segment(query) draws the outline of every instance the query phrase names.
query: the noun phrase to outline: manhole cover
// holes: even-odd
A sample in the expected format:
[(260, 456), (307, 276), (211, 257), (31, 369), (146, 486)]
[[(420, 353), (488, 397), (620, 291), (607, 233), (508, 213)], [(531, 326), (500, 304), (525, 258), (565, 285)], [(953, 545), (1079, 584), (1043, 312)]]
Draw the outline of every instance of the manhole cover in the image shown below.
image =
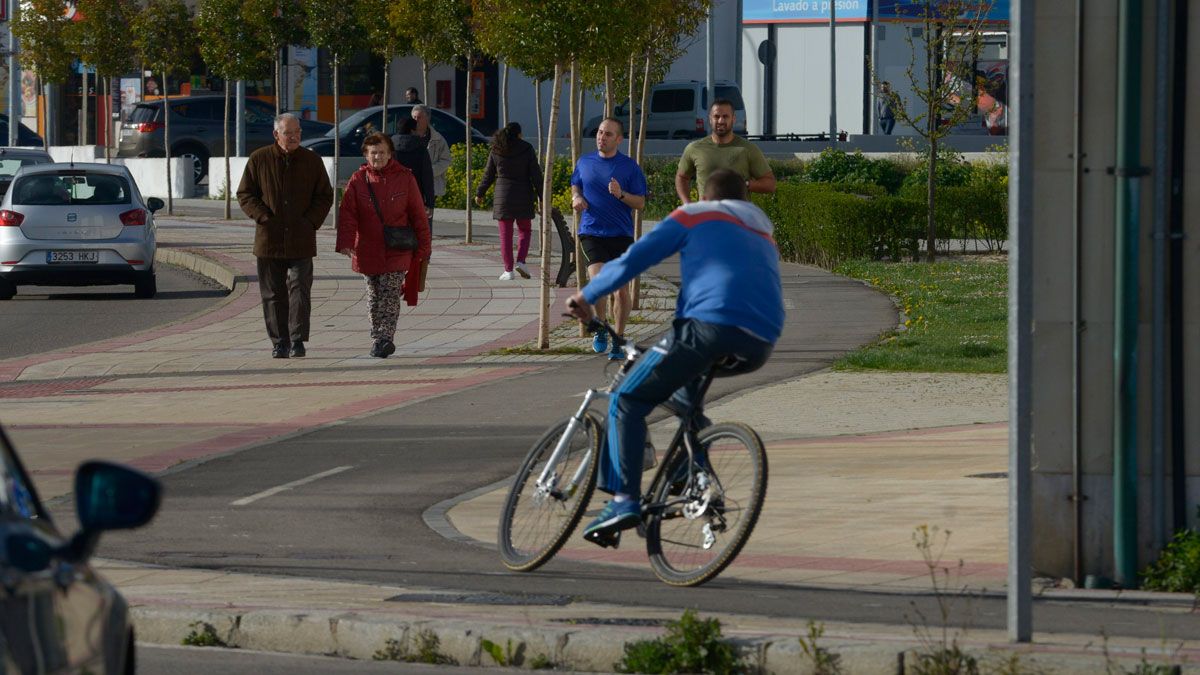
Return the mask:
[(972, 478), (995, 479), (1003, 479), (1007, 478), (1007, 472), (993, 472), (989, 473), (972, 474), (965, 477)]
[(460, 594), (436, 593), (411, 593), (392, 596), (385, 600), (389, 602), (406, 602), (419, 603), (432, 602), (458, 604), (471, 604), (513, 606), (564, 606), (572, 602), (572, 597), (559, 595), (529, 595), (525, 596), (490, 593)]
[(646, 627), (659, 627), (664, 626), (668, 623), (668, 619), (640, 619), (583, 617), (583, 618), (550, 619), (551, 621), (579, 625), (627, 626)]

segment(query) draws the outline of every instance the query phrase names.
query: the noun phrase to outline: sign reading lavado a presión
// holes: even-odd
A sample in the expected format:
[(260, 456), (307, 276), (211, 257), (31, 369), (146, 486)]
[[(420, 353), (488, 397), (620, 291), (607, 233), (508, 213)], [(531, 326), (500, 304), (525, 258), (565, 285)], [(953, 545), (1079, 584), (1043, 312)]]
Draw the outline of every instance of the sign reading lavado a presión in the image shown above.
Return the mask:
[[(743, 13), (742, 20), (744, 24), (767, 23), (809, 23), (828, 22), (830, 11), (830, 0), (743, 0)], [(861, 22), (869, 19), (869, 0), (833, 0), (837, 22)]]

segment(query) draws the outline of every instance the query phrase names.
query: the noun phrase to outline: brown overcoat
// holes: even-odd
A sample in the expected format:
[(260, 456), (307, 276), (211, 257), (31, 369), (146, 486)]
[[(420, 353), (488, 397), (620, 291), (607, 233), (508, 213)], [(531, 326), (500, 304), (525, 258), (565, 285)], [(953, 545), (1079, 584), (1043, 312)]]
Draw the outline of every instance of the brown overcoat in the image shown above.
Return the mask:
[(252, 152), (248, 160), (237, 194), (239, 204), (244, 213), (257, 223), (253, 254), (260, 258), (311, 258), (316, 256), (316, 230), (320, 228), (333, 203), (333, 192), (322, 159), (314, 152), (303, 147), (286, 154), (276, 143)]

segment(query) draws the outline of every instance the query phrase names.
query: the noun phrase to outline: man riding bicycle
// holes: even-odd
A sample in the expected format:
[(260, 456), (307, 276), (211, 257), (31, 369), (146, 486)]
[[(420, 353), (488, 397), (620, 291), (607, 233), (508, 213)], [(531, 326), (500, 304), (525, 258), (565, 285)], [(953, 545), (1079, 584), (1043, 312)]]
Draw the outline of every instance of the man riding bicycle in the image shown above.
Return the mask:
[(686, 408), (693, 402), (700, 384), (713, 365), (728, 358), (737, 360), (737, 373), (754, 371), (766, 362), (783, 328), (784, 316), (778, 254), (773, 237), (773, 226), (761, 209), (747, 201), (746, 180), (730, 170), (716, 170), (707, 179), (703, 201), (682, 206), (602, 270), (589, 284), (567, 301), (568, 311), (585, 324), (593, 317), (592, 304), (671, 255), (679, 252), (682, 281), (673, 324), (667, 335), (636, 362), (610, 397), (607, 446), (600, 456), (598, 488), (615, 496), (583, 533), (592, 542), (636, 525), (640, 519), (641, 475), (648, 413), (670, 397)]

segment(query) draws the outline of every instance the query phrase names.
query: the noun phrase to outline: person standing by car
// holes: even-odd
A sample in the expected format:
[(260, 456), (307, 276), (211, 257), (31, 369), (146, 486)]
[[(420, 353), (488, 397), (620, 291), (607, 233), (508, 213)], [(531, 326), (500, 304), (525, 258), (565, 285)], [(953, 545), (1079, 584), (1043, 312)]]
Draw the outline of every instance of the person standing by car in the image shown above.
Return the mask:
[[(400, 312), (402, 287), (407, 271), (418, 269), (419, 261), (428, 259), (431, 251), (431, 239), (425, 209), (414, 174), (394, 159), (392, 140), (379, 132), (364, 138), (362, 149), (366, 162), (349, 179), (338, 216), (336, 251), (351, 258), (352, 269), (366, 277), (370, 333), (373, 343), (370, 356), (383, 359), (395, 352), (394, 337)], [(384, 228), (412, 228), (416, 241), (416, 249), (390, 248), (387, 244)]]
[(411, 118), (405, 118), (400, 121), (398, 133), (391, 138), (395, 151), (394, 157), (402, 165), (412, 171), (417, 181), (422, 199), (425, 206), (427, 219), (431, 218), (434, 207), (435, 194), (434, 189), (432, 164), (424, 142), (416, 134), (417, 122)]
[(744, 179), (749, 192), (774, 193), (776, 186), (776, 180), (763, 152), (749, 141), (734, 134), (732, 130), (737, 120), (733, 103), (727, 99), (715, 99), (709, 109), (710, 136), (688, 143), (680, 159), (675, 179), (676, 192), (683, 204), (690, 203), (691, 182), (695, 177), (698, 194), (703, 195), (707, 178), (716, 169), (732, 170)]
[(275, 118), (273, 135), (276, 143), (251, 153), (237, 192), (240, 207), (256, 224), (254, 248), (266, 328), (273, 345), (273, 358), (304, 357), (310, 330), (311, 290), (313, 278), (313, 259), (316, 255), (316, 233), (332, 206), (334, 197), (324, 163), (316, 153), (300, 146), (301, 135), (299, 119), (292, 113), (284, 113)]
[[(580, 156), (571, 178), (572, 208), (581, 214), (579, 222), (579, 237), (590, 278), (595, 278), (607, 263), (621, 257), (634, 241), (633, 210), (644, 208), (647, 183), (643, 172), (634, 160), (618, 150), (623, 138), (623, 125), (618, 119), (610, 117), (601, 122), (596, 134), (597, 152)], [(631, 307), (628, 288), (622, 285), (613, 295), (616, 332), (622, 336)], [(593, 350), (601, 354), (608, 349), (608, 334), (599, 330), (593, 337)], [(612, 360), (621, 359), (623, 355), (614, 341), (608, 357)], [(604, 314), (605, 295), (595, 301), (597, 314)]]
[[(451, 162), (451, 154), (446, 139), (435, 129), (431, 125), (431, 117), (432, 113), (429, 107), (420, 103), (419, 98), (411, 111), (411, 116), (417, 123), (416, 133), (425, 143), (431, 160), (433, 175), (435, 199), (445, 194), (446, 188), (446, 174)], [(429, 218), (431, 231), (433, 214), (431, 209)]]
[[(493, 216), (498, 222), (504, 271), (498, 278), (503, 281), (514, 280), (519, 273), (525, 279), (531, 278), (525, 263), (531, 240), (531, 224), (538, 195), (542, 185), (542, 174), (534, 147), (521, 138), (521, 125), (511, 122), (495, 132), (483, 177), (476, 190), (475, 203), (482, 207), (487, 190), (495, 183), (495, 193), (493, 199)], [(512, 248), (514, 223), (519, 230), (517, 255), (514, 263)]]

